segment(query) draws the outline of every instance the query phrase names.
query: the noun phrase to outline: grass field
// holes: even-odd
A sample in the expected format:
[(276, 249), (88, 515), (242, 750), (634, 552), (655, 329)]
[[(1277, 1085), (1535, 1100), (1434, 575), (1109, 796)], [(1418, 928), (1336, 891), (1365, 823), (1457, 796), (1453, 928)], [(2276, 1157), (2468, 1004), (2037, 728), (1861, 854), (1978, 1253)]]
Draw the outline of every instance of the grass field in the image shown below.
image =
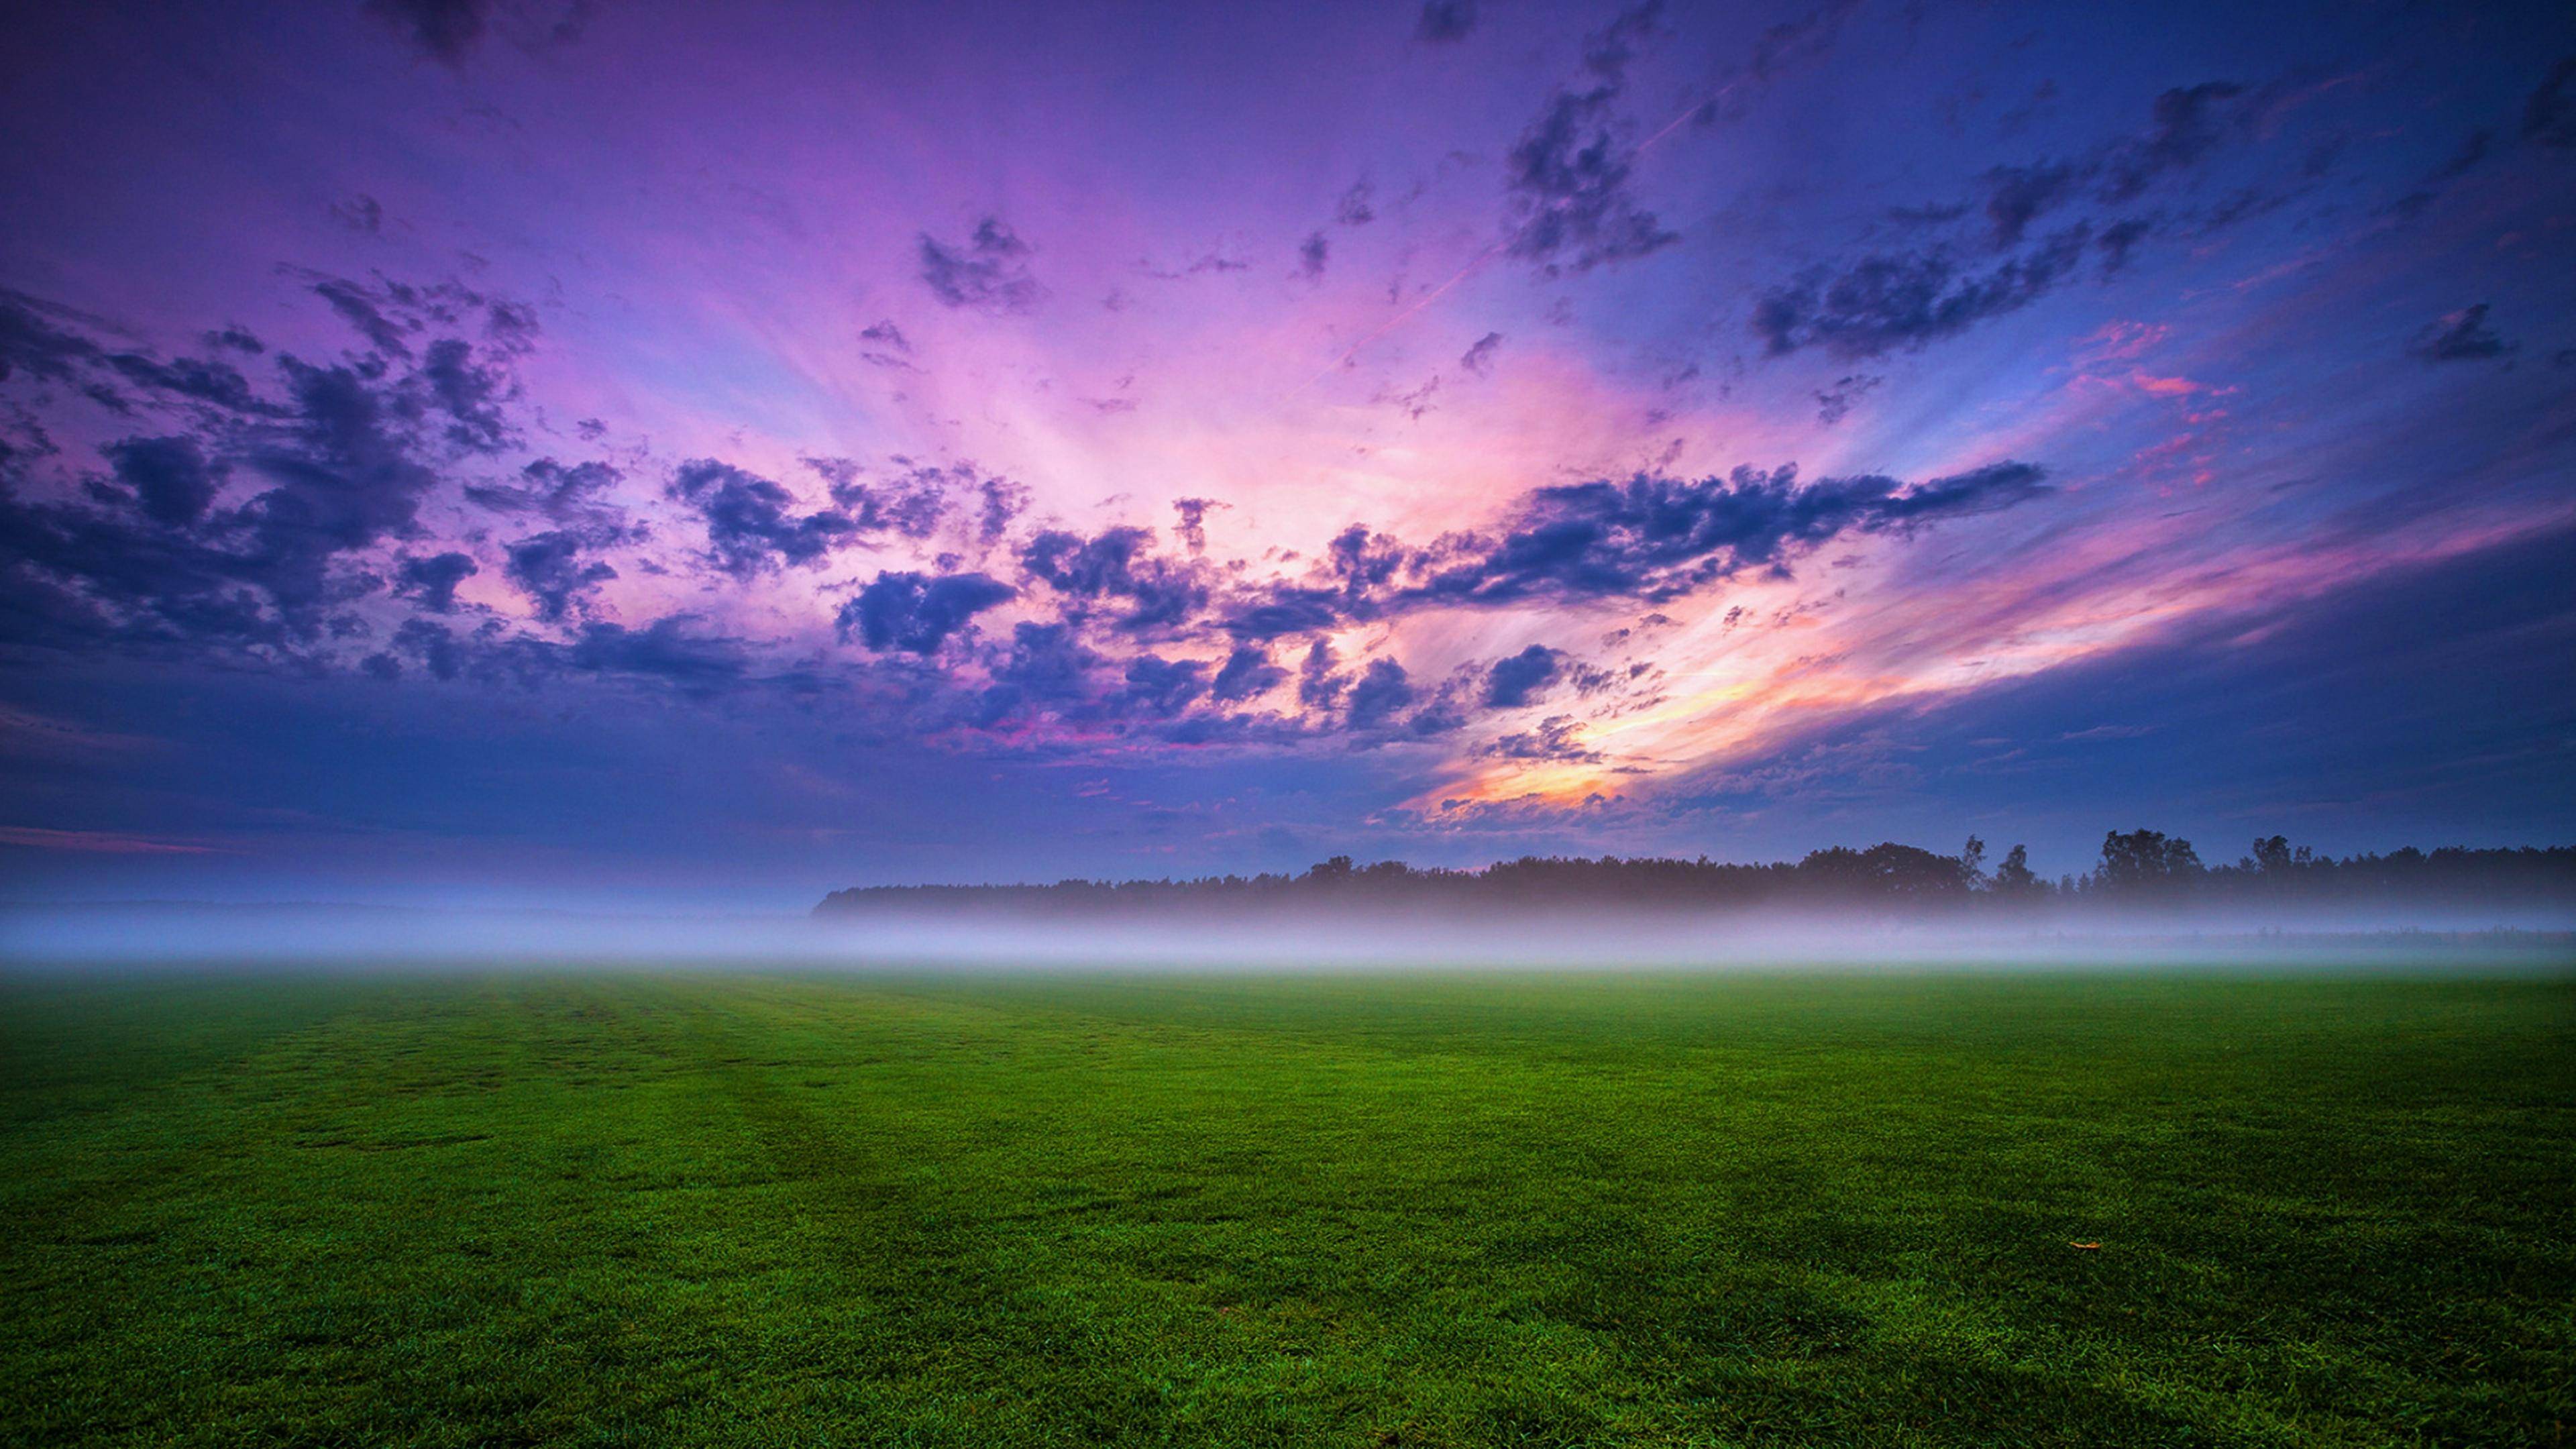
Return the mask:
[(2576, 984), (2152, 978), (885, 978), (567, 973), (0, 983), (0, 1439), (12, 1444), (2371, 1445), (2576, 1441)]

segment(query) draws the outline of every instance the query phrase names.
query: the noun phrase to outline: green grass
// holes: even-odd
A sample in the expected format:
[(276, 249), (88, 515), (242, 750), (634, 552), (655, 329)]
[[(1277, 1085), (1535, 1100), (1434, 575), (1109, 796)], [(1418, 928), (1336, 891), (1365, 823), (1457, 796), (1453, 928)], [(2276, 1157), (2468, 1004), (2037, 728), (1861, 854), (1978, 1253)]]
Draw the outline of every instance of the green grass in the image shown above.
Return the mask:
[(0, 981), (0, 1436), (12, 1444), (2284, 1445), (2561, 1444), (2576, 1431), (2576, 983), (2154, 978), (929, 978), (495, 973), (405, 977)]

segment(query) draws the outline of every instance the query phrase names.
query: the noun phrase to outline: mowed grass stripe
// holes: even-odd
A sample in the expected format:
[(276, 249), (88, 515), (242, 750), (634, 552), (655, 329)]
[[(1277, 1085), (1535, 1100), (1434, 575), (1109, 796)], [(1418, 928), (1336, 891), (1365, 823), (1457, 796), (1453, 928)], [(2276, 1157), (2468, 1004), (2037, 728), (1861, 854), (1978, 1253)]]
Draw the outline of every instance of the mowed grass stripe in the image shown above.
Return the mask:
[[(2570, 993), (2565, 984), (1584, 980), (959, 981), (597, 974), (305, 984), (173, 996), (173, 1030), (223, 1036), (208, 1020), (297, 1021), (311, 991), (336, 1003), (294, 1030), (237, 1029), (258, 1048), (87, 1093), (83, 1110), (11, 1118), (6, 1272), (23, 1290), (0, 1336), (10, 1437), (60, 1443), (2543, 1443), (2569, 1415)], [(64, 1070), (17, 1043), (123, 1041), (105, 1061), (139, 1063), (156, 1016), (129, 986), (8, 1024), (10, 1101), (42, 1099)]]

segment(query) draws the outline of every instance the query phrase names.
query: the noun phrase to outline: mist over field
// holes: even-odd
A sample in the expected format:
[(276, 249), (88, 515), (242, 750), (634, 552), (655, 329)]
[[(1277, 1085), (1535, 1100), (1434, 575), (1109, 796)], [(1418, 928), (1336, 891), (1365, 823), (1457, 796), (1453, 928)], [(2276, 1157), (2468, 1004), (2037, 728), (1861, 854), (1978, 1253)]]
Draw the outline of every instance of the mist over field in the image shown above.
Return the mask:
[(2508, 967), (2566, 961), (2576, 933), (2576, 848), (2402, 850), (2337, 858), (2266, 836), (2233, 864), (2205, 865), (2190, 841), (2145, 829), (2106, 833), (2093, 871), (2045, 880), (2017, 844), (1989, 869), (1987, 844), (1973, 835), (1955, 856), (1891, 842), (1760, 864), (1654, 858), (1516, 858), (1472, 871), (1330, 857), (1300, 873), (999, 885), (864, 885), (829, 892), (808, 914), (312, 904), (103, 903), (0, 906), (0, 957), (61, 962), (710, 962), (881, 967), (932, 964), (990, 970), (1146, 965), (1197, 970), (1476, 967), (2180, 967)]
[(2576, 913), (2563, 909), (2308, 912), (2292, 915), (2217, 910), (2142, 913), (2124, 918), (2036, 915), (2005, 920), (1852, 915), (1821, 912), (1555, 911), (1506, 917), (1381, 912), (1287, 913), (1254, 922), (1223, 918), (1046, 917), (999, 909), (890, 912), (870, 916), (654, 915), (424, 907), (106, 903), (0, 908), (0, 961), (32, 969), (163, 965), (356, 969), (421, 964), (902, 968), (933, 966), (988, 972), (1147, 968), (1181, 971), (1283, 971), (1675, 968), (1734, 971), (1772, 968), (2070, 970), (2526, 971), (2576, 967)]

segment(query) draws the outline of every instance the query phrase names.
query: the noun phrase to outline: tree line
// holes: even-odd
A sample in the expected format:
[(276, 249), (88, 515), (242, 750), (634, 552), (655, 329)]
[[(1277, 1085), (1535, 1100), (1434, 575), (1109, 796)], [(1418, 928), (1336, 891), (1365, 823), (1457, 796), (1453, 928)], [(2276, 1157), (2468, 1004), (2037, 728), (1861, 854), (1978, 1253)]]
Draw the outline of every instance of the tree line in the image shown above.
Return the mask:
[(1990, 865), (1987, 843), (1972, 835), (1956, 855), (1890, 842), (1865, 848), (1829, 847), (1794, 862), (1746, 863), (1655, 857), (1522, 857), (1476, 869), (1418, 868), (1393, 860), (1364, 865), (1338, 854), (1302, 872), (1118, 881), (1068, 879), (1051, 884), (856, 887), (831, 893), (817, 909), (820, 914), (963, 908), (1022, 910), (1380, 906), (1500, 909), (1595, 907), (1704, 908), (1827, 905), (1970, 909), (2162, 905), (2348, 907), (2379, 905), (2541, 906), (2576, 904), (2576, 846), (2416, 849), (2333, 858), (2275, 835), (2257, 838), (2234, 863), (2206, 864), (2189, 840), (2144, 828), (2107, 833), (2091, 871), (2049, 879), (2031, 870), (2026, 847), (2016, 843)]

